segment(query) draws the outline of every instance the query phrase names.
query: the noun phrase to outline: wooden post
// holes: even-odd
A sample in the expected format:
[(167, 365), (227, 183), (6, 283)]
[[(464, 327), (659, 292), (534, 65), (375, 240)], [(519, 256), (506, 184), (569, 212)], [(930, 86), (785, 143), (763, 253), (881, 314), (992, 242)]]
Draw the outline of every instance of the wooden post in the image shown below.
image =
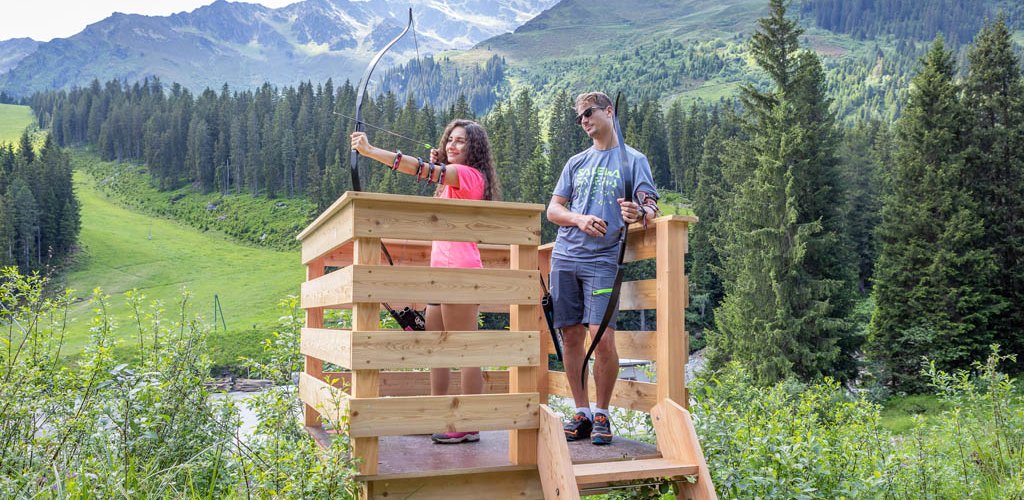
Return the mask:
[[(376, 474), (378, 469), (378, 456), (379, 442), (377, 437), (352, 438), (353, 456), (361, 460), (359, 467), (359, 473), (367, 475)], [(351, 396), (355, 398), (374, 398), (379, 397), (380, 387), (380, 370), (355, 370), (352, 376)], [(352, 314), (352, 331), (371, 331), (379, 329), (379, 312), (381, 306), (379, 302), (353, 303)], [(358, 265), (376, 265), (380, 263), (381, 251), (379, 238), (357, 238), (353, 243), (353, 264)]]
[[(548, 369), (549, 359), (547, 346), (552, 345), (551, 351), (554, 352), (553, 342), (542, 308), (537, 308), (537, 318), (538, 326), (541, 331), (541, 343), (540, 362), (537, 380), (538, 382), (539, 401), (543, 404), (548, 404), (549, 388), (549, 378), (550, 374)], [(544, 281), (546, 286), (550, 288), (550, 282), (551, 252), (538, 252), (538, 268)]]
[(656, 222), (656, 229), (657, 329), (656, 367), (657, 387), (657, 400), (670, 399), (686, 407), (688, 406), (685, 382), (685, 366), (688, 360), (688, 337), (685, 329), (686, 281), (684, 270), (684, 255), (686, 246), (687, 222), (667, 219)]
[[(520, 429), (509, 431), (509, 459), (514, 464), (537, 464), (538, 429)], [(511, 305), (510, 310), (510, 331), (540, 331), (539, 319), (540, 311), (540, 303), (525, 305)], [(510, 368), (510, 393), (527, 393), (538, 392), (538, 375), (541, 368), (536, 366)], [(514, 270), (538, 270), (538, 250), (536, 245), (512, 245), (510, 249), (510, 268)], [(542, 350), (540, 360), (546, 370), (547, 354)], [(543, 346), (542, 337), (538, 335), (538, 340)], [(547, 402), (542, 400), (542, 404)]]
[[(310, 308), (305, 311), (306, 318), (305, 323), (307, 328), (323, 328), (324, 311), (323, 308)], [(314, 357), (309, 356), (305, 356), (305, 361), (304, 372), (317, 379), (323, 379), (323, 361)], [(304, 405), (304, 425), (308, 427), (317, 427), (321, 426), (320, 415), (316, 409), (308, 405)], [(324, 267), (322, 259), (318, 259), (311, 262), (307, 266), (307, 281), (318, 278), (324, 275)]]

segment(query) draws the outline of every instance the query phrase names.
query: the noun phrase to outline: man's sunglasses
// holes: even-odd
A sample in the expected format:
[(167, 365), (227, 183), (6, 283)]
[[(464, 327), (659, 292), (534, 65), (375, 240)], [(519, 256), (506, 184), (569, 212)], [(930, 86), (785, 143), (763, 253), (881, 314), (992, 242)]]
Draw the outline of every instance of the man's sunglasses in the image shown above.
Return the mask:
[(576, 116), (575, 119), (576, 124), (579, 125), (581, 124), (583, 118), (590, 118), (595, 110), (601, 110), (607, 108), (600, 106), (592, 106)]

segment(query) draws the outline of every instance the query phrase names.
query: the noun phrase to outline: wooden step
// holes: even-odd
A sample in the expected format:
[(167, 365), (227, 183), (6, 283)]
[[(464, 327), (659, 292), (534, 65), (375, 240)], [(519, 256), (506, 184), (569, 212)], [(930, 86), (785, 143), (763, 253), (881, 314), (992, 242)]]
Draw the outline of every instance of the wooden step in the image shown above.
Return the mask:
[(698, 475), (698, 465), (686, 464), (666, 458), (653, 458), (655, 459), (629, 460), (596, 463), (578, 464), (573, 466), (577, 484), (580, 486), (605, 483), (611, 482), (690, 475)]

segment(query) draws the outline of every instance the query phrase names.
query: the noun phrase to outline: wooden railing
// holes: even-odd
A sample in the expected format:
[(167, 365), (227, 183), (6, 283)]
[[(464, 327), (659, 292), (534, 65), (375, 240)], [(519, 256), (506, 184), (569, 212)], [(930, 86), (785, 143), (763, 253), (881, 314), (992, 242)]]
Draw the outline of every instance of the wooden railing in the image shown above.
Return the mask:
[[(696, 217), (675, 215), (661, 217), (649, 223), (646, 229), (637, 224), (631, 226), (624, 263), (653, 259), (656, 265), (655, 278), (624, 282), (621, 289), (620, 310), (656, 310), (656, 331), (615, 331), (616, 347), (621, 359), (653, 360), (656, 371), (654, 382), (620, 380), (616, 383), (611, 405), (648, 412), (660, 401), (668, 397), (684, 407), (688, 406), (684, 369), (688, 359), (688, 337), (685, 327), (684, 311), (688, 304), (688, 281), (685, 272), (685, 257), (688, 247), (688, 225), (697, 221)], [(548, 374), (548, 393), (571, 398), (568, 382), (562, 372)], [(552, 244), (540, 247), (540, 269), (545, 277), (549, 274)], [(544, 352), (553, 353), (554, 349), (549, 337), (545, 337)], [(592, 402), (596, 400), (595, 385), (592, 381), (587, 384)]]
[[(450, 431), (509, 430), (509, 457), (511, 464), (536, 464), (539, 405), (547, 401), (539, 390), (541, 367), (546, 367), (546, 356), (541, 355), (538, 255), (541, 205), (482, 201), (446, 200), (421, 197), (348, 192), (297, 237), (302, 243), (302, 261), (307, 267), (307, 280), (301, 288), (301, 305), (306, 311), (306, 327), (302, 330), (301, 349), (306, 361), (300, 380), (300, 398), (305, 404), (305, 424), (316, 437), (323, 413), (337, 423), (347, 419), (354, 455), (360, 460), (360, 474), (369, 475), (377, 473), (378, 437)], [(395, 306), (416, 303), (482, 304), (482, 309), (510, 312), (510, 330), (460, 332), (381, 330), (379, 315), (382, 302)], [(509, 366), (509, 370), (485, 371), (485, 394), (470, 395), (426, 396), (430, 373), (393, 370), (466, 366)], [(429, 262), (429, 241), (442, 238), (451, 241), (470, 241), (480, 243), (485, 269), (447, 269), (423, 267)], [(324, 310), (332, 308), (351, 308), (351, 329), (325, 328)], [(380, 242), (385, 242), (397, 265), (382, 263)], [(324, 373), (324, 361), (350, 371), (346, 373)]]

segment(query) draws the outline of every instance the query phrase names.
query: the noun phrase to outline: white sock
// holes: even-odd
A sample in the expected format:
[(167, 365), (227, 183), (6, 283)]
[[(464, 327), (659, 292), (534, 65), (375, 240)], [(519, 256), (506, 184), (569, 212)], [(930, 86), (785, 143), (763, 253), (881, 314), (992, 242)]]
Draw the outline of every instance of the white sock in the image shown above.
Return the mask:
[(595, 413), (598, 413), (606, 415), (605, 416), (610, 418), (610, 414), (608, 409), (607, 408), (601, 409), (603, 408), (595, 408)]
[(576, 410), (577, 413), (581, 413), (580, 412), (584, 413), (589, 420), (593, 420), (593, 415), (590, 408), (588, 407), (577, 407)]

